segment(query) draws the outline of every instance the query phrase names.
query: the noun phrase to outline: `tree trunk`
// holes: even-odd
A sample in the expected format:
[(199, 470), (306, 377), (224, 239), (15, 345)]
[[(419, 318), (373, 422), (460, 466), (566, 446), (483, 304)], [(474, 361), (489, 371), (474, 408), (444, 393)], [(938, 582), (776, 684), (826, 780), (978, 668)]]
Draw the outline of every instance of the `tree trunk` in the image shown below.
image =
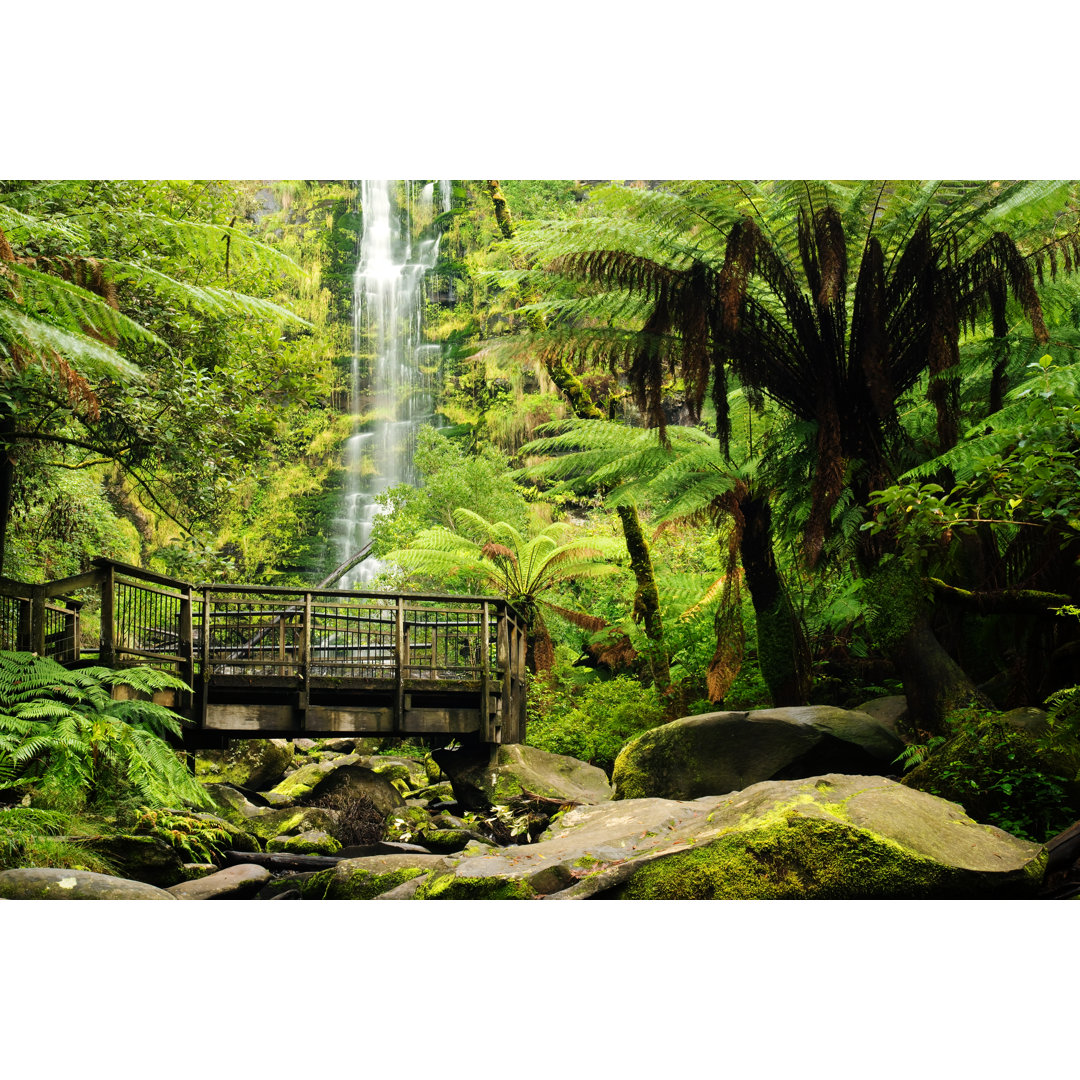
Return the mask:
[(11, 416), (3, 415), (0, 419), (0, 576), (3, 576), (3, 567), (6, 554), (6, 543), (13, 491), (15, 466), (12, 447), (5, 437), (14, 430)]
[(771, 513), (767, 497), (749, 493), (738, 503), (744, 519), (740, 548), (740, 555), (755, 614), (759, 666), (776, 707), (806, 704), (809, 698), (810, 685), (808, 648), (797, 616), (776, 565), (772, 542)]
[(560, 357), (550, 354), (545, 357), (544, 363), (549, 375), (559, 390), (563, 392), (578, 419), (605, 419), (605, 413), (593, 403), (583, 383), (567, 366)]
[(652, 644), (648, 655), (655, 685), (660, 692), (666, 690), (670, 682), (670, 671), (668, 659), (664, 646), (664, 636), (658, 594), (650, 555), (637, 512), (635, 507), (621, 505), (617, 508), (637, 585), (634, 601), (633, 618), (637, 621), (643, 622), (646, 634)]
[(891, 648), (890, 655), (903, 682), (909, 713), (909, 724), (913, 734), (921, 732), (931, 735), (944, 733), (944, 718), (948, 712), (980, 700), (978, 692), (968, 676), (946, 651), (932, 630), (927, 613), (918, 615), (908, 630)]
[(508, 239), (512, 238), (514, 234), (512, 218), (498, 180), (487, 180), (487, 187), (491, 197), (495, 212), (496, 220), (504, 237)]

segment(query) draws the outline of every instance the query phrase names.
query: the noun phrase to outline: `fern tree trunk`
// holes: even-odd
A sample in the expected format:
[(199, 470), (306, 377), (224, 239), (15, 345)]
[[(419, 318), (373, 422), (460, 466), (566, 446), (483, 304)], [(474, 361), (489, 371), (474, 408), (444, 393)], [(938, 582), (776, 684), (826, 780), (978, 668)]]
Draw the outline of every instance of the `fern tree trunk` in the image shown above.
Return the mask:
[(909, 712), (909, 723), (913, 734), (920, 732), (930, 735), (943, 733), (945, 715), (952, 710), (981, 699), (971, 679), (943, 647), (933, 630), (930, 619), (932, 610), (919, 563), (894, 555), (869, 572), (873, 610), (869, 625), (872, 636), (896, 667), (903, 684)]
[(670, 685), (670, 670), (668, 658), (664, 646), (664, 636), (657, 588), (649, 551), (636, 509), (631, 506), (618, 506), (617, 508), (637, 585), (634, 602), (633, 617), (644, 624), (646, 634), (653, 646), (649, 651), (649, 659), (655, 687), (662, 692)]
[(809, 700), (810, 682), (809, 652), (802, 628), (776, 564), (773, 546), (771, 510), (766, 496), (750, 493), (741, 499), (739, 505), (744, 521), (740, 545), (740, 555), (755, 614), (759, 666), (776, 707), (805, 704)]
[(10, 413), (4, 412), (0, 414), (0, 576), (2, 576), (6, 549), (8, 526), (11, 509), (15, 469), (12, 448), (6, 438), (15, 430)]
[[(670, 684), (670, 666), (664, 646), (664, 636), (657, 588), (649, 550), (636, 508), (632, 506), (617, 507), (636, 583), (633, 617), (644, 625), (646, 635), (651, 643), (650, 660), (654, 682), (658, 690), (666, 691)], [(577, 418), (587, 420), (600, 420), (606, 417), (591, 399), (585, 386), (570, 370), (560, 358), (549, 355), (544, 363), (554, 383), (564, 393)]]
[(492, 200), (497, 223), (504, 237), (508, 239), (512, 238), (514, 234), (512, 218), (504, 195), (498, 180), (487, 180), (487, 187)]

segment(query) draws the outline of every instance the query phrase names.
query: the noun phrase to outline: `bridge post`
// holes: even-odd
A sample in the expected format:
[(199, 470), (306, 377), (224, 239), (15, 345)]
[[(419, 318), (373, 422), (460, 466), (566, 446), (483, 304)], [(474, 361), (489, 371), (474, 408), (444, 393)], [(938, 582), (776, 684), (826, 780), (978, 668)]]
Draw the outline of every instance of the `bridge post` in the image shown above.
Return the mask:
[(45, 592), (43, 586), (32, 586), (32, 590), (30, 602), (31, 610), (30, 621), (31, 651), (42, 657), (45, 657)]
[[(303, 621), (301, 629), (301, 639), (299, 644), (298, 671), (299, 692), (298, 697), (298, 707), (305, 715), (309, 701), (310, 685), (312, 626), (312, 592), (305, 592), (304, 597)], [(284, 618), (281, 625), (284, 626)]]
[(188, 584), (181, 594), (180, 600), (178, 633), (180, 662), (178, 666), (178, 674), (190, 687), (194, 686), (193, 604), (192, 595), (192, 587)]
[[(492, 718), (491, 697), (490, 648), (490, 615), (489, 602), (485, 600), (482, 603), (481, 628), (481, 688), (480, 703), (481, 737), (483, 741), (489, 743), (497, 741)], [(501, 620), (496, 624), (497, 642), (502, 639), (498, 637)], [(498, 618), (501, 619), (501, 610)]]
[(404, 598), (399, 595), (396, 599), (395, 622), (395, 662), (396, 666), (395, 679), (394, 714), (394, 728), (400, 731), (404, 726), (404, 672), (405, 666), (408, 661), (404, 612)]
[(101, 589), (99, 661), (104, 667), (115, 667), (116, 659), (115, 624), (115, 568), (110, 564), (105, 564)]

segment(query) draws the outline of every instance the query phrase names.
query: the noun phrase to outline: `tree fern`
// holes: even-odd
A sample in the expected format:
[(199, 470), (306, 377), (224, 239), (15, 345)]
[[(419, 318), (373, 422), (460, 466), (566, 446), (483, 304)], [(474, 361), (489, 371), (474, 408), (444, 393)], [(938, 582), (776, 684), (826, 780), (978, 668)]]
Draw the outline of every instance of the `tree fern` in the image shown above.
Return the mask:
[(7, 784), (40, 788), (47, 800), (77, 806), (89, 798), (102, 798), (126, 788), (151, 805), (165, 805), (179, 801), (206, 807), (210, 804), (201, 786), (196, 783), (164, 736), (180, 734), (180, 718), (169, 710), (146, 700), (113, 700), (110, 689), (121, 684), (146, 695), (162, 689), (187, 689), (185, 684), (170, 674), (140, 667), (117, 671), (99, 667), (68, 670), (53, 661), (33, 654), (0, 652), (0, 761), (7, 765)]

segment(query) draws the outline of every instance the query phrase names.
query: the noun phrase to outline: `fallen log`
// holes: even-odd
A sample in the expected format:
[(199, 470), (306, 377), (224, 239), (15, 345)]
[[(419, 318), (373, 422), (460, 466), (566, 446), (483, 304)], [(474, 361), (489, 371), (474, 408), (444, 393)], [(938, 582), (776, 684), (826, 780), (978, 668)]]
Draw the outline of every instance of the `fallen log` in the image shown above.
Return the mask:
[(335, 856), (299, 855), (284, 853), (268, 853), (233, 851), (222, 852), (223, 866), (251, 864), (279, 872), (289, 871), (304, 872), (321, 870), (334, 867), (341, 859)]

